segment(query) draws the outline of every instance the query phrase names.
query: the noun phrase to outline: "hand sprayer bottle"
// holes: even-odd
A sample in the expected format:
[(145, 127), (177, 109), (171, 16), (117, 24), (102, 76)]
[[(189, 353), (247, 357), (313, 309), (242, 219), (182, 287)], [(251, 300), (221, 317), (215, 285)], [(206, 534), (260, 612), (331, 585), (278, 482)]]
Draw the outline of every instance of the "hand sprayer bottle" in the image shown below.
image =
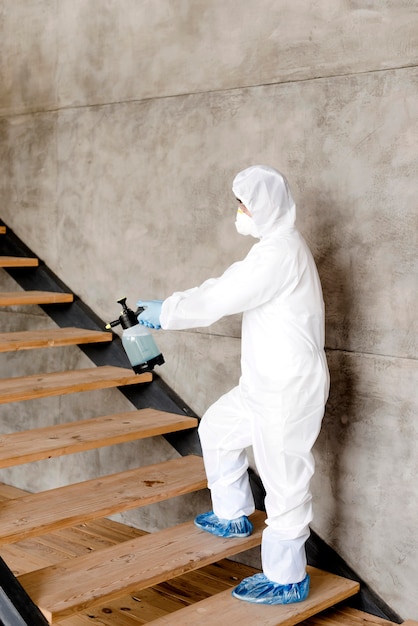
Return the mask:
[(153, 370), (156, 365), (162, 365), (165, 361), (163, 355), (159, 350), (149, 329), (138, 322), (137, 317), (144, 309), (140, 307), (136, 312), (130, 309), (126, 304), (126, 298), (116, 301), (122, 305), (122, 312), (118, 319), (106, 325), (106, 329), (110, 329), (120, 324), (123, 328), (122, 339), (122, 344), (128, 357), (134, 372), (137, 374)]

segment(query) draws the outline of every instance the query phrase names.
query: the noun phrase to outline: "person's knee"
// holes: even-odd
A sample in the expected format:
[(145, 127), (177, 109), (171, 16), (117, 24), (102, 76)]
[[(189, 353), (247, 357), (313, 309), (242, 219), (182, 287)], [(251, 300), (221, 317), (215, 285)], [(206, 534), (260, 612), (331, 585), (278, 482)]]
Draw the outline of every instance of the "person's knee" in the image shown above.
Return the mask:
[(211, 421), (210, 416), (207, 411), (200, 421), (198, 429), (198, 433), (202, 446), (207, 447), (211, 442), (216, 440), (216, 430), (211, 425)]
[(198, 428), (198, 432), (201, 439), (211, 439), (216, 436), (219, 432), (219, 428), (217, 424), (222, 418), (220, 412), (216, 407), (216, 403), (208, 408), (204, 414), (201, 420)]

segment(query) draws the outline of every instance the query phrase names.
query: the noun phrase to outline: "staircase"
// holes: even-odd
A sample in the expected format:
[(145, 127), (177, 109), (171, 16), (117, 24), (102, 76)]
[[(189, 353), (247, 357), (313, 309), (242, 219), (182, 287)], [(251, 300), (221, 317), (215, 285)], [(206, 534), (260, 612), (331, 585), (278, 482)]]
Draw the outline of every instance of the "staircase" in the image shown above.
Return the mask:
[[(197, 571), (259, 545), (265, 518), (263, 511), (256, 511), (252, 517), (255, 532), (248, 538), (231, 540), (213, 536), (196, 529), (192, 520), (154, 533), (131, 537), (98, 550), (43, 567), (29, 568), (16, 579), (23, 591), (40, 610), (47, 624), (72, 623), (79, 613), (140, 590), (145, 590), (188, 573)], [(193, 453), (175, 459), (34, 494), (20, 493), (1, 502), (0, 527), (0, 550), (12, 544), (23, 545), (26, 540), (91, 522), (118, 513), (207, 488), (202, 458)], [(26, 431), (1, 435), (0, 468), (8, 467), (155, 436), (189, 432), (197, 426), (197, 418), (152, 408), (136, 410)], [(155, 626), (172, 625), (180, 626), (193, 625), (288, 626), (309, 620), (310, 625), (344, 624), (363, 623), (364, 614), (373, 625), (373, 619), (365, 614), (341, 609), (323, 612), (360, 591), (357, 582), (311, 567), (311, 593), (304, 603), (272, 607), (252, 605), (233, 599), (229, 588), (177, 611), (146, 622), (139, 618), (125, 623), (151, 623)], [(129, 368), (104, 365), (80, 370), (12, 377), (0, 380), (0, 404), (113, 387), (141, 386), (154, 380), (151, 373), (135, 375)], [(99, 331), (72, 327), (41, 331), (26, 330), (0, 334), (0, 352), (111, 342), (112, 334)], [(0, 293), (0, 306), (51, 305), (56, 307), (73, 302), (73, 293), (38, 291)], [(28, 257), (0, 256), (0, 267), (36, 267), (39, 260)], [(33, 625), (41, 622), (30, 621), (12, 623)]]

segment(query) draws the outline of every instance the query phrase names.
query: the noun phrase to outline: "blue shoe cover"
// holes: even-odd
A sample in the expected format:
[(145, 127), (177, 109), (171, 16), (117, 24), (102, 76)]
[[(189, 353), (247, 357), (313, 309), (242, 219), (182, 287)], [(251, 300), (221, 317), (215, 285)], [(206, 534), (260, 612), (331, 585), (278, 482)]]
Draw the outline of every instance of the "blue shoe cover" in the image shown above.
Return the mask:
[(240, 538), (249, 536), (253, 530), (253, 526), (246, 515), (232, 520), (224, 519), (220, 518), (213, 513), (213, 511), (208, 512), (197, 516), (194, 521), (195, 525), (201, 529), (214, 535), (222, 537), (236, 537)]
[(232, 595), (238, 599), (253, 603), (265, 604), (272, 605), (296, 603), (304, 600), (308, 597), (310, 581), (308, 574), (301, 582), (283, 585), (269, 580), (264, 574), (260, 573), (245, 579), (232, 591)]

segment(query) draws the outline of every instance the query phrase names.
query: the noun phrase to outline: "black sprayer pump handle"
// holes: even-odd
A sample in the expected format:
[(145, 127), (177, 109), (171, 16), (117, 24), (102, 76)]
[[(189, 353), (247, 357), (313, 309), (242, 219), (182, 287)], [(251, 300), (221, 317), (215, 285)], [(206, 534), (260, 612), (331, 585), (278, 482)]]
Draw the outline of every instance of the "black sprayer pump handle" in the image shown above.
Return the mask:
[(117, 302), (122, 305), (122, 312), (118, 319), (111, 322), (105, 326), (109, 329), (120, 324), (123, 329), (129, 328), (138, 324), (137, 316), (145, 309), (140, 307), (139, 307), (137, 311), (135, 312), (127, 306), (126, 301), (127, 298), (123, 298), (117, 301)]
[[(117, 302), (122, 305), (125, 314), (126, 313), (130, 312), (132, 313), (133, 311), (127, 307), (126, 302), (127, 298), (124, 298), (117, 301)], [(143, 307), (138, 307), (134, 314), (135, 316), (135, 318), (138, 318), (136, 317), (146, 309)]]
[(119, 300), (118, 299), (118, 303), (122, 305), (123, 311), (119, 318), (121, 324), (124, 329), (137, 325), (138, 321), (134, 311), (127, 306), (126, 301), (126, 297)]

